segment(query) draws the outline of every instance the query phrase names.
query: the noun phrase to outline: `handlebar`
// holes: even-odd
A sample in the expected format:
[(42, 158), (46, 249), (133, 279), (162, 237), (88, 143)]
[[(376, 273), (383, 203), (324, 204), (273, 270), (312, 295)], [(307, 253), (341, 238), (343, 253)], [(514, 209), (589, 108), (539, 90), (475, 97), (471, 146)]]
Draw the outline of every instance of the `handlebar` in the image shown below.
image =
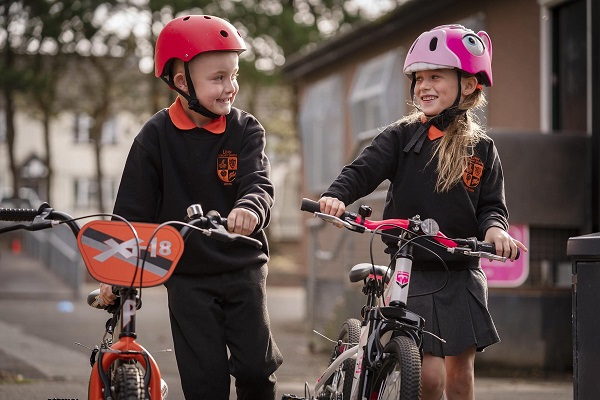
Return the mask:
[(38, 209), (22, 209), (0, 208), (0, 221), (29, 222), (28, 224), (15, 224), (0, 229), (0, 233), (3, 233), (21, 229), (29, 231), (35, 231), (50, 228), (61, 223), (66, 223), (76, 237), (79, 232), (80, 227), (70, 215), (63, 212), (56, 211), (50, 207), (48, 203), (42, 203)]
[[(354, 213), (346, 211), (339, 217), (335, 217), (320, 212), (320, 204), (317, 202), (303, 197), (300, 210), (312, 213), (316, 216), (328, 222), (341, 225), (350, 230), (361, 233), (368, 232), (377, 232), (392, 229), (402, 229), (418, 236), (430, 237), (446, 248), (448, 252), (455, 254), (460, 254), (505, 262), (507, 257), (497, 256), (495, 244), (479, 241), (475, 238), (459, 239), (461, 238), (450, 238), (441, 232), (436, 221), (432, 219), (421, 220), (419, 216), (408, 219), (388, 219), (376, 221), (367, 219), (371, 214), (371, 207), (361, 206), (358, 213)], [(520, 258), (520, 249), (517, 248), (517, 254), (516, 259)]]
[(195, 204), (188, 207), (186, 220), (192, 227), (189, 226), (184, 226), (180, 233), (185, 240), (189, 235), (194, 227), (199, 228), (202, 233), (217, 240), (225, 242), (238, 241), (254, 246), (258, 249), (262, 249), (262, 243), (258, 240), (247, 236), (231, 233), (226, 229), (227, 225), (227, 219), (222, 217), (217, 211), (211, 210), (204, 217), (203, 215), (201, 205)]
[[(74, 218), (64, 212), (56, 211), (50, 207), (48, 203), (44, 203), (37, 209), (14, 209), (0, 208), (0, 221), (28, 222), (27, 223), (15, 224), (0, 228), (0, 234), (21, 229), (29, 231), (36, 231), (50, 228), (58, 225), (64, 223), (68, 226), (76, 237), (81, 228)], [(195, 230), (198, 230), (205, 235), (224, 242), (239, 241), (249, 244), (259, 249), (263, 247), (260, 241), (250, 237), (229, 232), (226, 229), (227, 223), (227, 219), (220, 216), (218, 212), (214, 211), (210, 211), (204, 216), (200, 205), (196, 204), (188, 207), (188, 214), (186, 218), (187, 225), (182, 228), (180, 233), (184, 240)]]

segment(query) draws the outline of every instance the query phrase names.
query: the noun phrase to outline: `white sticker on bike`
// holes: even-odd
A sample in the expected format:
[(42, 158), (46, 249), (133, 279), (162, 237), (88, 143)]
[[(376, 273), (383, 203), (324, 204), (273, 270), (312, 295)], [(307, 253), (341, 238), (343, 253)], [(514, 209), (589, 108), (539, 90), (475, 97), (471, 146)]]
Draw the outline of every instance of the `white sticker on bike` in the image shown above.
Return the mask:
[(123, 327), (125, 327), (131, 322), (132, 316), (133, 315), (135, 314), (136, 302), (135, 300), (126, 300), (123, 305)]

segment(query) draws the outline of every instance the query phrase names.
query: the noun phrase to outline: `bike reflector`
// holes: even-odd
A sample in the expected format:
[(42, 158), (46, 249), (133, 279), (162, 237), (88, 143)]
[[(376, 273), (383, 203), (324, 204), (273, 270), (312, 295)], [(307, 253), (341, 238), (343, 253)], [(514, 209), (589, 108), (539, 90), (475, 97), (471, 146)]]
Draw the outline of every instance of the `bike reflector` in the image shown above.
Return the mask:
[(121, 221), (105, 221), (97, 220), (88, 223), (81, 229), (77, 238), (78, 246), (88, 270), (92, 277), (100, 282), (118, 286), (150, 287), (159, 285), (168, 280), (181, 256), (184, 248), (184, 243), (182, 237), (176, 229), (166, 225), (157, 230), (159, 225), (144, 223), (131, 223), (139, 238), (139, 243), (130, 226)]

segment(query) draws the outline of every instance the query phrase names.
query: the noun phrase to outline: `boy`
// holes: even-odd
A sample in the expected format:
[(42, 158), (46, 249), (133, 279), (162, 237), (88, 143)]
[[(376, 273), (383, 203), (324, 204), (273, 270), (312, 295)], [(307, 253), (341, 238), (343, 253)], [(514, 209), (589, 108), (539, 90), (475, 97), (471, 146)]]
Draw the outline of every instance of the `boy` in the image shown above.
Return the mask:
[[(230, 374), (235, 377), (238, 399), (266, 400), (276, 398), (275, 371), (282, 362), (282, 357), (271, 335), (266, 304), (266, 285), (268, 250), (264, 229), (269, 221), (274, 192), (270, 177), (270, 164), (264, 152), (265, 134), (263, 126), (251, 115), (231, 106), (238, 91), (238, 55), (245, 50), (245, 44), (236, 28), (228, 22), (213, 16), (194, 15), (174, 19), (165, 26), (157, 39), (154, 73), (178, 93), (176, 102), (150, 118), (134, 141), (125, 166), (113, 213), (132, 221), (161, 223), (172, 220), (182, 220), (188, 206), (198, 203), (206, 210), (215, 210), (227, 218), (228, 231), (251, 236), (263, 243), (262, 250), (240, 243), (225, 243), (194, 234), (187, 240), (184, 253), (170, 280), (166, 283), (173, 340), (183, 390), (187, 399), (229, 400)], [(109, 287), (101, 284), (101, 298), (106, 304), (115, 300)]]

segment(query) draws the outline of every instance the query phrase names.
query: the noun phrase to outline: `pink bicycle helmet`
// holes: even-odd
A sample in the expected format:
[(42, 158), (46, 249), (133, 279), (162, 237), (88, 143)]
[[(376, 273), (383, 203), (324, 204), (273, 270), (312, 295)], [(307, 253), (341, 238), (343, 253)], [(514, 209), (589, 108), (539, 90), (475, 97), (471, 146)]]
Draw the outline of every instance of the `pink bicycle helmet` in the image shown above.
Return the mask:
[(489, 35), (483, 31), (475, 32), (460, 25), (442, 25), (421, 34), (412, 45), (407, 55), (404, 66), (404, 73), (411, 77), (414, 72), (426, 70), (445, 68), (457, 69), (477, 76), (480, 83), (491, 87), (493, 83), (491, 63), (492, 55), (492, 44)]

